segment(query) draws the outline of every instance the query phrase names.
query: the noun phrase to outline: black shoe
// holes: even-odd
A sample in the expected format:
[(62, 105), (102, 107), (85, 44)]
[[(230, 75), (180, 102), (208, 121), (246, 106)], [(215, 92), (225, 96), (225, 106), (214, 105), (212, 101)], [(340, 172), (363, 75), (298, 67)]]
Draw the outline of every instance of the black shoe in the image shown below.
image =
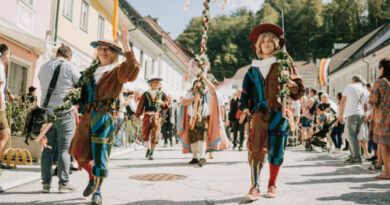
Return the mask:
[(89, 182), (87, 186), (83, 192), (83, 196), (86, 197), (92, 194), (93, 190), (94, 183), (94, 179), (89, 179)]
[(151, 155), (150, 154), (148, 160), (154, 160), (153, 156)]
[(362, 163), (362, 161), (355, 161), (351, 159), (347, 159), (344, 163), (346, 165), (363, 164)]
[(74, 167), (75, 166), (70, 166), (70, 170), (73, 171), (78, 171), (78, 168)]
[(205, 165), (206, 163), (206, 159), (205, 158), (201, 158), (199, 161), (198, 165), (201, 167)]
[(375, 161), (372, 161), (371, 163), (372, 165), (376, 165), (377, 163), (376, 159)]
[(0, 169), (12, 169), (12, 167), (6, 166), (8, 165), (2, 164), (0, 162)]
[(191, 164), (198, 164), (199, 160), (195, 158), (194, 158), (188, 163)]
[(102, 196), (99, 194), (95, 193), (92, 198), (92, 205), (101, 205), (102, 203)]
[(365, 160), (370, 161), (376, 161), (377, 159), (377, 157), (376, 156), (372, 156), (371, 158)]
[(242, 151), (243, 149), (243, 147), (241, 145), (239, 148), (239, 151)]
[(148, 149), (146, 153), (145, 159), (146, 158), (148, 158), (150, 153), (150, 149)]
[(343, 151), (348, 151), (349, 149), (348, 148), (344, 148), (344, 149), (341, 150)]
[(57, 176), (57, 169), (58, 171), (57, 167), (56, 167), (53, 173), (53, 176)]

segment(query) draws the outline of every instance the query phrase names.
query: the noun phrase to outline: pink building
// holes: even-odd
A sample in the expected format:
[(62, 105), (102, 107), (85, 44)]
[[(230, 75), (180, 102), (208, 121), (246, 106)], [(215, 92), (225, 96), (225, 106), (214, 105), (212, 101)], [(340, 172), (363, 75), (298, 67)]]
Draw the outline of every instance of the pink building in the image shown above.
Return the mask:
[(55, 0), (0, 0), (1, 7), (0, 8), (0, 43), (5, 43), (10, 47), (12, 55), (11, 58), (11, 62), (7, 70), (8, 88), (16, 95), (22, 95), (25, 93), (29, 86), (33, 85), (39, 89), (39, 83), (36, 76), (41, 65), (51, 57), (51, 45), (50, 47), (51, 37), (53, 32), (50, 32), (54, 26), (53, 17), (55, 13)]

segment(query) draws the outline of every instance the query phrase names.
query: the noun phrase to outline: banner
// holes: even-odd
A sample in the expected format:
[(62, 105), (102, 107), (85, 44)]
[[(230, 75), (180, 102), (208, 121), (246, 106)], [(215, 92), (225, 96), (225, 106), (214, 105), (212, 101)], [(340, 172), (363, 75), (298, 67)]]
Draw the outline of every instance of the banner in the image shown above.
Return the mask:
[(328, 80), (328, 69), (331, 59), (329, 58), (324, 58), (322, 59), (321, 59), (319, 71), (319, 77), (320, 85), (323, 86), (327, 86)]

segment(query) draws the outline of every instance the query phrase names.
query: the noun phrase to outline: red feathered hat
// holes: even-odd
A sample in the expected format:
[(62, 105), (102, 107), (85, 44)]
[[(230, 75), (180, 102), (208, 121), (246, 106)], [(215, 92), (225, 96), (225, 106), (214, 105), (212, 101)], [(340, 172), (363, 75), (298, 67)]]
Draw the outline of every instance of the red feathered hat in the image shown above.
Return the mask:
[(280, 48), (283, 48), (284, 45), (286, 40), (282, 36), (284, 33), (282, 29), (278, 26), (273, 24), (260, 24), (260, 25), (254, 28), (251, 32), (249, 37), (249, 41), (252, 42), (253, 42), (252, 47), (252, 48), (254, 51), (256, 50), (255, 45), (256, 41), (257, 41), (260, 34), (268, 31), (273, 33), (279, 38), (279, 42)]

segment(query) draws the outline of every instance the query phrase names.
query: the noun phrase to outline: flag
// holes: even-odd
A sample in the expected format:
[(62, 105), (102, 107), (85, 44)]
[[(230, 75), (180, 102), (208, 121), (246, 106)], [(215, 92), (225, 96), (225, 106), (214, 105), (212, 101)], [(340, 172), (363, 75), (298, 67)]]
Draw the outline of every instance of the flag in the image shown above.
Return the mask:
[(327, 86), (328, 80), (328, 69), (331, 59), (329, 58), (322, 58), (320, 63), (319, 74), (320, 85), (323, 86)]
[(117, 31), (118, 15), (118, 1), (120, 0), (114, 0), (114, 4), (113, 19), (112, 25), (113, 27), (113, 40), (115, 41), (117, 37), (117, 32), (115, 31)]

